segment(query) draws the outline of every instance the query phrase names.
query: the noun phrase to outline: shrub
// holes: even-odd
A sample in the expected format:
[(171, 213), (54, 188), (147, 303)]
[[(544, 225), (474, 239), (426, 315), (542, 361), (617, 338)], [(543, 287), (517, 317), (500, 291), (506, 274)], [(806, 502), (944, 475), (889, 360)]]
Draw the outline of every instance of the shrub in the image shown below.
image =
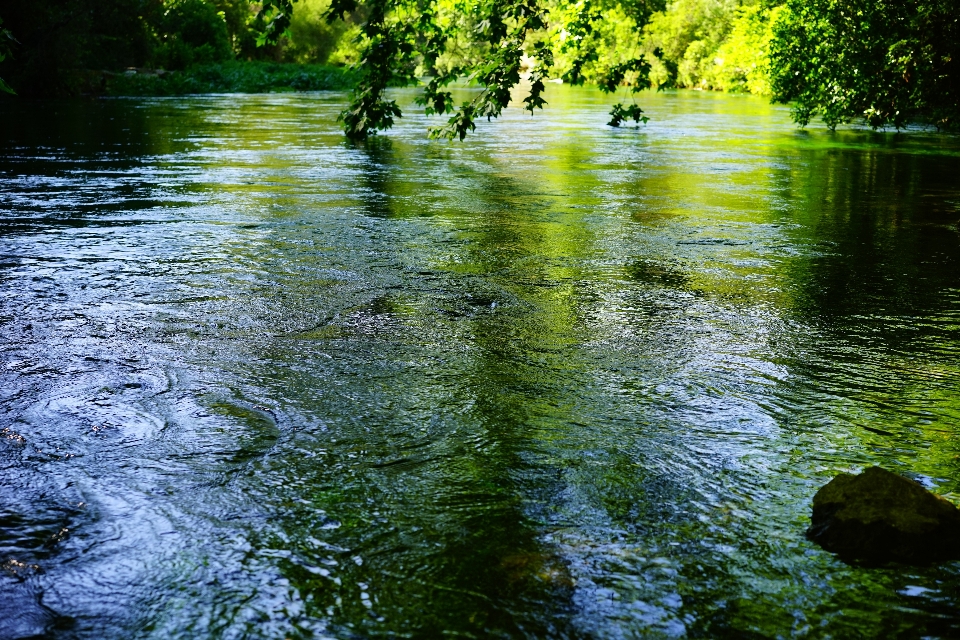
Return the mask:
[(205, 64), (230, 59), (233, 55), (224, 14), (211, 3), (204, 0), (170, 0), (167, 4), (160, 23), (161, 43), (156, 53), (156, 62), (161, 66), (168, 69), (184, 69), (194, 64)]
[(302, 65), (271, 62), (229, 61), (224, 63), (197, 65), (183, 71), (169, 72), (161, 75), (149, 74), (117, 75), (110, 77), (106, 87), (107, 94), (117, 96), (163, 96), (205, 93), (225, 93), (229, 92), (256, 93), (279, 91), (299, 91), (338, 90), (351, 88), (354, 83), (354, 73), (347, 69), (317, 65)]

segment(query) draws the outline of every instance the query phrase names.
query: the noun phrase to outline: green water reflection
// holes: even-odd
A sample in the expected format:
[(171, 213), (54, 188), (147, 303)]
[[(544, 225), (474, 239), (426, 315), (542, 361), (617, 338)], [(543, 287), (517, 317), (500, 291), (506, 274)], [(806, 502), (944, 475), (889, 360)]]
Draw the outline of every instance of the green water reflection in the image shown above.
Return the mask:
[[(936, 135), (793, 129), (787, 112), (750, 97), (690, 92), (644, 96), (651, 123), (642, 129), (608, 130), (604, 97), (589, 91), (550, 87), (551, 110), (532, 118), (514, 112), (461, 145), (426, 140), (426, 119), (411, 114), (390, 134), (359, 147), (344, 142), (335, 119), (344, 96), (323, 94), (3, 105), (0, 265), (4, 406), (5, 450), (1, 557), (43, 567), (24, 582), (11, 570), (0, 585), (25, 613), (0, 630), (67, 637), (910, 637), (960, 634), (960, 566), (864, 569), (846, 566), (804, 539), (813, 492), (836, 473), (876, 464), (907, 474), (960, 502), (960, 359), (960, 142)], [(62, 520), (73, 533), (61, 542), (31, 544), (23, 531), (53, 532)], [(86, 504), (61, 517), (61, 504)]]

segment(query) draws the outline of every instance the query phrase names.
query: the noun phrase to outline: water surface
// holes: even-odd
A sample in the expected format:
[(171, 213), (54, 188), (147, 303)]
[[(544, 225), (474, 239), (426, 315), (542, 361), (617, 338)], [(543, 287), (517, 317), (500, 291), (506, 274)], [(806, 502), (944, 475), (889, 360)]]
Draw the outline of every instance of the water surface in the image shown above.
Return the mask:
[(590, 91), (550, 87), (550, 108), (532, 118), (515, 110), (462, 143), (429, 141), (414, 108), (391, 133), (355, 147), (344, 140), (335, 119), (346, 97), (335, 93), (3, 104), (0, 119), (0, 638), (543, 638), (944, 637), (960, 635), (960, 562), (925, 568), (848, 566), (804, 539), (812, 495), (834, 475), (879, 463), (960, 502), (960, 140), (935, 134), (795, 129), (786, 110), (755, 98), (691, 92), (642, 95), (651, 123), (639, 129), (607, 129), (607, 99)]

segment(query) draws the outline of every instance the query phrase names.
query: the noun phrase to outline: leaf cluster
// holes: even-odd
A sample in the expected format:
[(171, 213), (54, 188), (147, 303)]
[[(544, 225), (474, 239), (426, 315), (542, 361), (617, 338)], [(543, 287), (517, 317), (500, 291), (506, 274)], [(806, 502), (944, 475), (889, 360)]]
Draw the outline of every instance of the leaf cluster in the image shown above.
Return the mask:
[(770, 55), (773, 97), (777, 102), (792, 103), (796, 121), (804, 126), (817, 115), (831, 128), (843, 123), (863, 121), (874, 127), (894, 126), (898, 129), (913, 121), (929, 122), (940, 128), (955, 127), (960, 121), (960, 0), (914, 0), (907, 2), (892, 0), (788, 0), (785, 10), (775, 26)]
[[(649, 64), (636, 47), (633, 56), (599, 65), (598, 41), (602, 38), (605, 14), (614, 9), (646, 20), (655, 6), (640, 0), (619, 3), (612, 0), (558, 0), (552, 3), (539, 0), (332, 0), (326, 17), (331, 22), (349, 15), (362, 17), (357, 43), (361, 53), (357, 69), (359, 80), (349, 107), (340, 114), (348, 138), (362, 139), (391, 127), (402, 112), (398, 104), (387, 96), (388, 87), (418, 85), (423, 74), (430, 75), (417, 102), (430, 114), (448, 115), (447, 123), (430, 131), (431, 137), (463, 139), (476, 128), (478, 120), (497, 118), (513, 99), (517, 86), (524, 85), (523, 108), (533, 113), (544, 106), (546, 82), (556, 74), (568, 83), (581, 84), (589, 78), (610, 93), (625, 85), (635, 91), (648, 87)], [(272, 24), (288, 26), (292, 0), (268, 0)], [(450, 86), (462, 81), (478, 84), (480, 89), (472, 99), (456, 105)], [(627, 118), (639, 122), (645, 121), (639, 106), (616, 106), (610, 125), (617, 126)], [(470, 55), (455, 55), (469, 42)], [(563, 57), (563, 70), (556, 67), (557, 54)], [(285, 23), (279, 16), (288, 11)], [(639, 29), (633, 33), (638, 45)], [(280, 36), (275, 28), (270, 37)]]

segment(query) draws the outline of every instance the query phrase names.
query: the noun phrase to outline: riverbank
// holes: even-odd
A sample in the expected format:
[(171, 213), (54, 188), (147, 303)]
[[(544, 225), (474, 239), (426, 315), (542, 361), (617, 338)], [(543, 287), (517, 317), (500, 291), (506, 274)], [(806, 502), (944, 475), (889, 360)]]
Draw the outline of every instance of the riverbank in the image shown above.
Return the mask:
[(131, 69), (121, 73), (102, 72), (92, 85), (92, 92), (112, 96), (165, 96), (210, 93), (261, 93), (295, 91), (340, 90), (352, 88), (355, 82), (356, 72), (349, 68), (319, 65), (265, 62), (259, 61), (230, 61), (221, 63), (199, 65), (180, 71), (170, 71), (146, 69)]

